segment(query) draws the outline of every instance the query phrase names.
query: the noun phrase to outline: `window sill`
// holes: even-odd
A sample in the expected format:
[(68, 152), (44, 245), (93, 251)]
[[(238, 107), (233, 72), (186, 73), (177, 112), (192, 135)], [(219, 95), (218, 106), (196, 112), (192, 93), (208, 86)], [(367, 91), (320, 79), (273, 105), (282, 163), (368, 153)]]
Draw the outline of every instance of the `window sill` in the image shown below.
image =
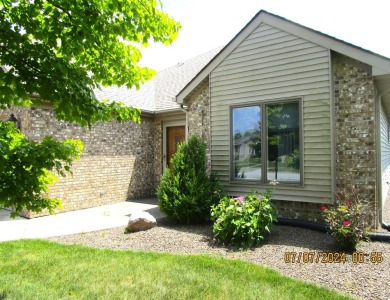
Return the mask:
[(232, 180), (232, 178), (229, 182), (229, 184), (235, 185), (239, 185), (252, 186), (256, 185), (256, 187), (267, 188), (273, 189), (274, 187), (277, 188), (289, 188), (300, 189), (304, 188), (304, 183), (301, 182), (297, 183), (280, 182), (276, 185), (273, 185), (269, 182), (258, 181), (254, 180), (236, 179)]

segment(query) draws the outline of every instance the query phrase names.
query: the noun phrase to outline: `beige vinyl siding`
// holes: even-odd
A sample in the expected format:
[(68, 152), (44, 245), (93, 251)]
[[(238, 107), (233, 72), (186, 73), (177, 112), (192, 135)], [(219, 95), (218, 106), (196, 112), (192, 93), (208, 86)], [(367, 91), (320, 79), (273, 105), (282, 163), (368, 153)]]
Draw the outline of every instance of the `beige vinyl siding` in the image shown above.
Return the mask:
[(230, 174), (230, 106), (267, 101), (301, 99), (303, 147), (303, 185), (278, 185), (274, 193), (275, 199), (308, 202), (322, 202), (325, 197), (331, 197), (332, 186), (331, 153), (331, 143), (329, 57), (329, 50), (265, 24), (261, 24), (218, 66), (210, 74), (212, 161), (212, 170), (216, 172), (220, 180), (230, 195), (242, 195), (253, 189), (259, 191), (272, 186), (250, 181), (231, 181)]
[[(384, 208), (386, 200), (389, 190), (389, 186), (388, 182), (390, 182), (390, 125), (387, 117), (381, 105), (380, 127), (381, 139), (381, 160), (382, 182), (382, 209)], [(390, 220), (385, 220), (386, 222), (390, 221)]]

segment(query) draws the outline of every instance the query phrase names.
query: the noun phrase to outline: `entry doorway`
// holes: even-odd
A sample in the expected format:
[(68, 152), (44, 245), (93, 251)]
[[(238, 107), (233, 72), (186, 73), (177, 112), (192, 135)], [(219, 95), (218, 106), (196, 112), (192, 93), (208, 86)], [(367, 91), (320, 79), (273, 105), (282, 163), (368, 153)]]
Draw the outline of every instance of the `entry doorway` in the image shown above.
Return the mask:
[(171, 159), (172, 157), (177, 151), (179, 143), (184, 142), (185, 140), (185, 126), (176, 126), (174, 127), (167, 127), (167, 150), (166, 148), (167, 156), (167, 164), (170, 168), (171, 166)]
[(170, 168), (170, 161), (173, 156), (177, 151), (179, 143), (186, 141), (186, 130), (185, 123), (179, 122), (166, 122), (163, 127), (163, 171), (168, 165)]

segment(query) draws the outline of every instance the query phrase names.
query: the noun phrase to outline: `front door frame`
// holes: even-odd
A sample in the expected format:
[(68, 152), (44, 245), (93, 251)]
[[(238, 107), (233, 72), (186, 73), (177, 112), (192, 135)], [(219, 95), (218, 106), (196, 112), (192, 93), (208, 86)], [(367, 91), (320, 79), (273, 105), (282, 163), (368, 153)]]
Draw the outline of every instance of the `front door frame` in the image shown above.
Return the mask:
[(187, 135), (188, 132), (185, 120), (179, 120), (175, 121), (169, 121), (163, 122), (163, 149), (162, 153), (163, 155), (162, 160), (163, 166), (163, 170), (164, 172), (167, 165), (167, 128), (170, 127), (184, 126), (185, 130), (185, 140), (187, 140), (188, 134)]

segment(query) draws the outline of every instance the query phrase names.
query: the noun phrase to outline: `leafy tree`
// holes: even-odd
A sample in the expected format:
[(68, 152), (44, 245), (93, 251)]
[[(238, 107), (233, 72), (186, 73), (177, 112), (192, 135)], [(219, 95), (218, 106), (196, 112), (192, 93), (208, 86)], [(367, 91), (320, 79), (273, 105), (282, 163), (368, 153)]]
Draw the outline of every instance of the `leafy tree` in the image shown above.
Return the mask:
[[(147, 45), (151, 41), (169, 44), (176, 38), (180, 25), (161, 10), (161, 2), (154, 0), (114, 0), (108, 1), (94, 0), (1, 0), (0, 8), (0, 109), (8, 109), (14, 106), (27, 106), (48, 103), (53, 106), (57, 119), (91, 127), (96, 121), (107, 121), (113, 118), (120, 122), (127, 120), (140, 121), (140, 110), (125, 106), (119, 102), (98, 101), (92, 91), (100, 86), (125, 85), (129, 88), (139, 86), (154, 75), (154, 71), (139, 65), (141, 55), (140, 48)], [(16, 210), (15, 215), (24, 208), (37, 212), (44, 208), (52, 210), (60, 205), (58, 199), (42, 198), (41, 193), (47, 191), (47, 186), (55, 180), (53, 168), (61, 175), (70, 170), (72, 160), (78, 157), (82, 148), (81, 142), (69, 140), (61, 143), (47, 137), (40, 143), (29, 142), (23, 135), (9, 124), (0, 122), (0, 206), (14, 206)]]
[(43, 101), (53, 104), (58, 119), (77, 122), (82, 125), (90, 125), (100, 120), (111, 120), (113, 116), (119, 121), (132, 120), (139, 121), (140, 114), (139, 110), (124, 106), (118, 102), (104, 103), (95, 100), (93, 89), (103, 85), (125, 85), (129, 88), (138, 86), (153, 76), (154, 71), (138, 64), (141, 57), (139, 46), (146, 46), (150, 40), (169, 44), (176, 38), (180, 25), (159, 9), (155, 0), (114, 0), (110, 1), (94, 0), (2, 0), (0, 4), (0, 66), (0, 99), (0, 109), (8, 108), (13, 105), (30, 105), (34, 102), (39, 103)]
[(58, 175), (65, 176), (65, 172), (71, 172), (70, 168), (74, 159), (78, 159), (83, 147), (81, 141), (69, 140), (60, 143), (55, 141), (50, 137), (45, 137), (41, 143), (31, 142), (27, 140), (23, 134), (16, 128), (12, 122), (0, 122), (0, 205), (6, 207), (13, 206), (15, 210), (12, 214), (13, 217), (17, 216), (25, 207), (28, 211), (39, 212), (46, 207), (51, 212), (62, 204), (59, 199), (43, 197), (42, 193), (48, 191), (48, 186), (59, 178), (50, 170), (55, 170)]

